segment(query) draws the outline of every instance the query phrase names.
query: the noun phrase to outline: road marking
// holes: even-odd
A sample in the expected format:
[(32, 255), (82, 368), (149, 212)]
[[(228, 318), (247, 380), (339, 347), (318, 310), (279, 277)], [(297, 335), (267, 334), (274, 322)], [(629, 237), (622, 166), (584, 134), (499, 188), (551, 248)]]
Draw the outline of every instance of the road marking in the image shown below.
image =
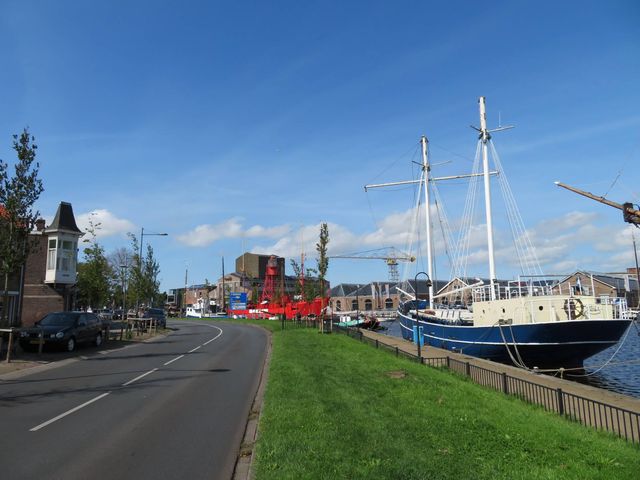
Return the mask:
[[(112, 391), (109, 391), (98, 396), (57, 416), (29, 430), (35, 432), (91, 404), (109, 395)], [(219, 330), (219, 334), (214, 337), (203, 344), (192, 349), (187, 353), (191, 353), (219, 338), (223, 333), (222, 329), (216, 326), (203, 324), (196, 324), (192, 323), (191, 325), (204, 325)], [(158, 367), (151, 370), (121, 385), (125, 387), (133, 383), (158, 370)], [(185, 356), (185, 353), (165, 363), (164, 366), (168, 365)], [(106, 354), (127, 348), (128, 346), (119, 349), (99, 352), (101, 354)]]
[(166, 366), (181, 358), (185, 356), (186, 355), (182, 354), (165, 363), (164, 362), (164, 366)]
[[(222, 329), (218, 329), (220, 330), (220, 333), (213, 338), (204, 343), (203, 346), (205, 346), (207, 345), (221, 336), (223, 332)], [(215, 327), (213, 328), (217, 328), (219, 327)]]
[(155, 368), (151, 370), (129, 381), (121, 385), (123, 386), (127, 386), (154, 372), (158, 370), (158, 368)]
[(34, 432), (49, 425), (54, 422), (83, 408), (105, 397), (112, 392), (106, 392), (92, 399), (57, 416), (29, 430)]

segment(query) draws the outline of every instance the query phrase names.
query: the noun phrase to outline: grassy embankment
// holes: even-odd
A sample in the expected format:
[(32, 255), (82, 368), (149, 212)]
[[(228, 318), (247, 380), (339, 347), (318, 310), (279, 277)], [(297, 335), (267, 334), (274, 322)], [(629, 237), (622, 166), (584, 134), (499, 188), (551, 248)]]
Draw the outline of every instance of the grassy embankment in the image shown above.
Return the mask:
[(256, 479), (346, 478), (351, 479), (436, 479), (440, 478), (471, 479), (521, 478), (542, 479), (623, 479), (640, 478), (640, 448), (606, 434), (589, 429), (500, 393), (485, 389), (451, 373), (423, 366), (374, 349), (341, 335), (322, 335), (311, 329), (292, 329), (281, 331), (279, 322), (255, 322), (273, 331), (273, 353), (257, 448)]

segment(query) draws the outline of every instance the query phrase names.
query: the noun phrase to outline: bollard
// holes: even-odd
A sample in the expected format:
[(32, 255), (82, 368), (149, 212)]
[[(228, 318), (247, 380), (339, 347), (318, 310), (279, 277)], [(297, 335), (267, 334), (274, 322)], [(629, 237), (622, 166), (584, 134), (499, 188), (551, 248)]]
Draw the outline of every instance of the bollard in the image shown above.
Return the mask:
[(39, 338), (38, 353), (39, 355), (42, 354), (44, 342), (44, 335), (43, 330), (44, 329), (40, 328)]
[(14, 329), (10, 328), (8, 344), (6, 360), (6, 363), (10, 363), (11, 359), (11, 353), (13, 346), (13, 335)]

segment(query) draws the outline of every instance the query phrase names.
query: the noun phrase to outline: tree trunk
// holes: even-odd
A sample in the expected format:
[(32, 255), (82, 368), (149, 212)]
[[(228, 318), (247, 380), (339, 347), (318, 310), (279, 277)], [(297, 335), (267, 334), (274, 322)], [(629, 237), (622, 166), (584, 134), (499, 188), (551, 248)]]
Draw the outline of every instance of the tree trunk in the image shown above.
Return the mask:
[(8, 302), (9, 297), (8, 288), (9, 274), (5, 272), (4, 279), (4, 291), (3, 300), (2, 319), (0, 323), (3, 327), (8, 326)]

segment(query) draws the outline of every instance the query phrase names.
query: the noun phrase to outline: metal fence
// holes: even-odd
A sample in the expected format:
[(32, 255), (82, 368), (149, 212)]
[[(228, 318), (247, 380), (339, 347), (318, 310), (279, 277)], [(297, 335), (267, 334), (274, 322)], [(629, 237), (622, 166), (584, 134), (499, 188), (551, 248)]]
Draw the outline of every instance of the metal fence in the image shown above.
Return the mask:
[(477, 384), (514, 396), (526, 402), (540, 406), (548, 411), (557, 413), (583, 425), (610, 432), (630, 442), (640, 444), (640, 413), (635, 412), (609, 404), (564, 391), (560, 388), (551, 387), (479, 366), (447, 356), (434, 358), (423, 357), (419, 359), (417, 355), (386, 343), (366, 336), (359, 329), (334, 326), (333, 332), (342, 333), (382, 350), (387, 350), (399, 357), (404, 357), (437, 368), (444, 368), (467, 377)]

